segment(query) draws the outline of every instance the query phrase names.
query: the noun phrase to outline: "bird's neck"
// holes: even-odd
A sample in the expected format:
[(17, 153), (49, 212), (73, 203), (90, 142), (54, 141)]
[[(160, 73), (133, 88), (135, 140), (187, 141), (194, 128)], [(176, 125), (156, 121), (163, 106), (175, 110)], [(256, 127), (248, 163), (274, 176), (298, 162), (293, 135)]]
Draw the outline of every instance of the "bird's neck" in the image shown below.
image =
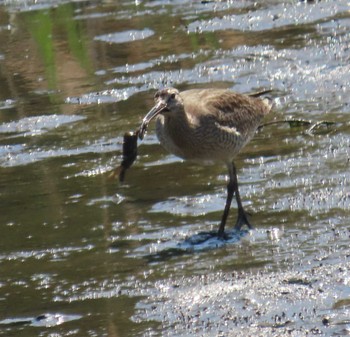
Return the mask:
[(178, 109), (175, 113), (166, 115), (164, 117), (164, 126), (170, 134), (174, 134), (178, 139), (180, 134), (184, 134), (185, 135), (189, 133), (193, 125), (193, 122), (186, 113), (183, 109)]
[(175, 114), (164, 114), (157, 120), (157, 124), (156, 128), (158, 137), (163, 146), (170, 152), (182, 158), (187, 158), (187, 150), (191, 141), (191, 134), (193, 131), (192, 125), (190, 120), (184, 111), (177, 110)]

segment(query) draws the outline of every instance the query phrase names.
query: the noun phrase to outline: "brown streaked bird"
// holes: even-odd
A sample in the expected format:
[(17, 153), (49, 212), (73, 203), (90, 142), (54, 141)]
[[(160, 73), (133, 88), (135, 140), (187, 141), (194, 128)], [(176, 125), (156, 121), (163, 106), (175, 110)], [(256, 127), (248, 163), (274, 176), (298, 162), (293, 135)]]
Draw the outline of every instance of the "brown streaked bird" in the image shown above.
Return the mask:
[(237, 201), (238, 213), (235, 229), (240, 230), (243, 225), (252, 228), (242, 204), (240, 195), (234, 158), (246, 144), (250, 141), (265, 115), (269, 113), (272, 107), (270, 100), (254, 97), (259, 95), (246, 95), (223, 89), (194, 89), (181, 92), (174, 88), (165, 88), (157, 92), (154, 97), (155, 105), (143, 119), (138, 135), (142, 140), (151, 120), (156, 117), (156, 134), (163, 147), (173, 154), (186, 160), (218, 162), (225, 163), (228, 169), (229, 181), (227, 187), (227, 199), (218, 232), (219, 237), (224, 237), (226, 220), (228, 216), (234, 193)]

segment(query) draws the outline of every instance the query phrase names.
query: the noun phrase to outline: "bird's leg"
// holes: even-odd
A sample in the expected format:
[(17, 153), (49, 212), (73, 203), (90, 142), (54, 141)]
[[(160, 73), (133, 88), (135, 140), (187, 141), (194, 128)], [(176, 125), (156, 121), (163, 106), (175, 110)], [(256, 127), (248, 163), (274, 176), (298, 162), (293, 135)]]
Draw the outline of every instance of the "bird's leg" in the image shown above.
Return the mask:
[[(229, 169), (230, 175), (232, 172), (232, 177), (234, 189), (234, 191), (238, 208), (238, 215), (236, 223), (234, 228), (239, 231), (243, 225), (246, 224), (251, 230), (252, 226), (248, 219), (247, 214), (244, 209), (242, 203), (239, 191), (238, 181), (237, 177), (236, 168), (233, 162), (232, 163), (231, 169)], [(231, 175), (230, 178), (231, 180)]]
[[(236, 188), (235, 187), (235, 182), (233, 173), (235, 172), (234, 165), (233, 163), (230, 163), (226, 166), (228, 166), (229, 174), (229, 182), (227, 186), (227, 195), (225, 207), (224, 211), (218, 232), (218, 237), (223, 238), (224, 238), (224, 231), (227, 218), (228, 217), (234, 193)], [(236, 176), (236, 180), (237, 182), (237, 178)]]
[(229, 182), (227, 186), (227, 197), (225, 207), (220, 226), (218, 232), (218, 237), (224, 238), (224, 232), (226, 221), (228, 216), (232, 201), (234, 192), (235, 192), (238, 209), (238, 215), (237, 220), (235, 225), (235, 229), (240, 230), (245, 223), (249, 228), (253, 228), (252, 227), (247, 217), (247, 215), (243, 207), (239, 192), (237, 175), (235, 166), (233, 162), (227, 164), (229, 173)]

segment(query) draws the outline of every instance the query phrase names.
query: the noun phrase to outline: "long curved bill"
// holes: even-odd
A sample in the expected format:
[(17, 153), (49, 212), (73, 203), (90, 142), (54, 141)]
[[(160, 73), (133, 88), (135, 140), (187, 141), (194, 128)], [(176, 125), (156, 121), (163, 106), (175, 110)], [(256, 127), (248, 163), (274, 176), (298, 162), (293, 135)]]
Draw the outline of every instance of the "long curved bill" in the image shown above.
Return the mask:
[(151, 121), (154, 118), (165, 109), (166, 109), (166, 103), (162, 102), (164, 101), (159, 101), (146, 115), (143, 119), (143, 120), (139, 129), (138, 135), (140, 140), (142, 140), (143, 139), (148, 127), (148, 125)]

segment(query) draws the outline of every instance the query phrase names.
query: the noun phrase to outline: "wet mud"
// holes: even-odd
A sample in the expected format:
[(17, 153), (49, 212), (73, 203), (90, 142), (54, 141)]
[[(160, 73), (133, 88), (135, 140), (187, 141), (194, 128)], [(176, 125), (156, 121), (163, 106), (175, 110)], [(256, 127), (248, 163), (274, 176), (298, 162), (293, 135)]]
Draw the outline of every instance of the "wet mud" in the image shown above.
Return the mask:
[(138, 304), (137, 311), (133, 317), (136, 322), (147, 320), (161, 322), (164, 329), (164, 335), (171, 336), (190, 336), (195, 334), (210, 336), (305, 336), (309, 335), (334, 336), (349, 336), (349, 302), (338, 298), (348, 298), (350, 267), (347, 256), (342, 256), (343, 263), (335, 263), (325, 258), (321, 261), (315, 261), (310, 265), (298, 268), (291, 271), (275, 272), (255, 271), (256, 272), (239, 271), (228, 273), (215, 273), (178, 279), (170, 279), (156, 283), (154, 289), (150, 287), (146, 292), (148, 297)]

